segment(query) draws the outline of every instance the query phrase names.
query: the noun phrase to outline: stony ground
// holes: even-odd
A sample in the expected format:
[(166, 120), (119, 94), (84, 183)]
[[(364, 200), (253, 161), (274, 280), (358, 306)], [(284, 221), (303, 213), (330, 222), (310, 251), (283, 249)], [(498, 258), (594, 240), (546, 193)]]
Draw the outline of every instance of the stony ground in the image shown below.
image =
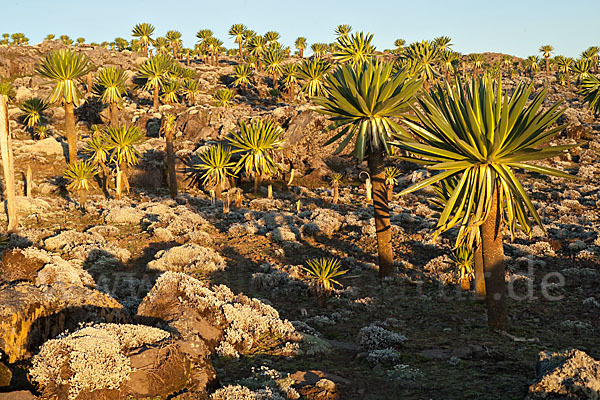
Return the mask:
[[(211, 107), (208, 94), (193, 106), (163, 107), (157, 115), (146, 104), (128, 103), (121, 117), (143, 125), (154, 136), (162, 112), (176, 112), (182, 122), (176, 143), (181, 159), (200, 150), (208, 141), (220, 139), (235, 124), (236, 118), (276, 114), (290, 131), (295, 167), (302, 173), (288, 186), (276, 180), (273, 200), (266, 199), (266, 190), (256, 196), (244, 192), (242, 204), (225, 213), (222, 202), (213, 203), (204, 191), (182, 184), (177, 199), (168, 198), (164, 177), (163, 138), (153, 137), (141, 146), (142, 163), (134, 173), (132, 192), (122, 200), (106, 199), (97, 187), (83, 210), (63, 185), (64, 156), (59, 134), (43, 143), (31, 140), (20, 124), (14, 121), (16, 170), (21, 174), (31, 165), (34, 170), (33, 200), (19, 196), (20, 230), (3, 248), (38, 248), (46, 253), (45, 272), (33, 271), (35, 285), (70, 282), (106, 293), (123, 305), (123, 320), (130, 322), (160, 274), (166, 270), (184, 273), (207, 284), (224, 284), (235, 294), (243, 294), (271, 306), (303, 336), (303, 350), (283, 351), (280, 342), (265, 334), (239, 355), (226, 350), (213, 351), (211, 359), (221, 386), (241, 384), (262, 392), (261, 396), (295, 395), (282, 389), (281, 378), (288, 374), (306, 386), (296, 385), (294, 390), (306, 398), (373, 399), (523, 399), (536, 379), (534, 366), (538, 352), (577, 348), (600, 360), (600, 271), (597, 261), (600, 251), (600, 225), (597, 214), (600, 191), (598, 121), (585, 111), (574, 92), (550, 87), (550, 100), (564, 99), (568, 108), (563, 121), (580, 128), (566, 130), (557, 142), (566, 143), (579, 138), (589, 140), (580, 149), (546, 163), (584, 179), (574, 181), (519, 174), (541, 216), (548, 235), (536, 228), (531, 239), (521, 235), (505, 243), (508, 282), (513, 294), (509, 303), (510, 329), (507, 336), (487, 330), (484, 304), (470, 292), (461, 292), (451, 256), (452, 233), (432, 242), (429, 237), (437, 218), (428, 201), (431, 191), (400, 197), (396, 194), (391, 204), (396, 268), (395, 277), (381, 281), (377, 276), (375, 234), (371, 207), (357, 176), (363, 166), (354, 166), (349, 158), (320, 158), (325, 164), (309, 160), (329, 151), (301, 137), (320, 130), (324, 124), (302, 104), (267, 104), (252, 98), (228, 111)], [(329, 297), (327, 308), (319, 308), (301, 268), (309, 258), (336, 257), (349, 272), (340, 278), (342, 286)], [(10, 390), (35, 390), (24, 377), (31, 364), (31, 354), (8, 366), (14, 371)], [(219, 68), (195, 65), (209, 92), (220, 84), (218, 78), (233, 68), (225, 60)], [(321, 177), (333, 170), (345, 173), (338, 205), (331, 204), (331, 190)], [(413, 165), (399, 164), (405, 173), (395, 192), (428, 174)], [(16, 84), (35, 93), (44, 93), (43, 84), (25, 73)], [(243, 388), (232, 386), (212, 395), (217, 399), (243, 398)], [(60, 133), (60, 111), (50, 119)], [(85, 139), (90, 123), (80, 123), (81, 136)], [(0, 292), (15, 283), (4, 282)], [(249, 189), (251, 184), (242, 182), (242, 189)]]

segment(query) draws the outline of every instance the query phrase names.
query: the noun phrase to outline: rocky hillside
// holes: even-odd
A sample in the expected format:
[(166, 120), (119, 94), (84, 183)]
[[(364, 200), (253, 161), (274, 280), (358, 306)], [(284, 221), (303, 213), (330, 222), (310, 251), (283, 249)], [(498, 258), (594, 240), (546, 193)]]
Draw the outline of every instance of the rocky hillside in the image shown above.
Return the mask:
[[(259, 74), (248, 91), (238, 93), (232, 108), (215, 107), (212, 94), (229, 83), (236, 59), (224, 57), (216, 67), (192, 60), (202, 90), (194, 102), (161, 106), (155, 113), (150, 94), (133, 87), (133, 75), (144, 58), (137, 54), (79, 47), (96, 66), (117, 65), (127, 71), (131, 89), (119, 111), (120, 121), (140, 127), (148, 138), (138, 147), (142, 161), (131, 172), (131, 192), (119, 200), (106, 195), (96, 181), (86, 204), (81, 206), (65, 184), (64, 112), (60, 106), (48, 110), (52, 136), (37, 141), (19, 120), (21, 100), (49, 95), (51, 85), (34, 72), (41, 57), (59, 44), (47, 42), (31, 47), (0, 47), (0, 76), (14, 84), (17, 98), (9, 109), (18, 184), (19, 231), (0, 243), (0, 400), (5, 399), (275, 399), (420, 399), (595, 398), (599, 392), (600, 306), (600, 221), (597, 214), (600, 201), (600, 121), (584, 109), (575, 87), (564, 88), (539, 76), (533, 80), (536, 90), (548, 89), (547, 105), (562, 100), (567, 110), (559, 122), (569, 124), (553, 144), (585, 143), (571, 152), (540, 163), (581, 177), (573, 180), (518, 174), (539, 212), (548, 234), (535, 227), (531, 238), (521, 234), (505, 242), (511, 332), (489, 332), (483, 305), (473, 292), (461, 291), (452, 256), (453, 234), (431, 240), (437, 214), (431, 203), (431, 189), (400, 197), (396, 192), (390, 204), (395, 264), (395, 276), (382, 280), (377, 275), (377, 244), (373, 213), (359, 174), (364, 169), (345, 154), (331, 157), (334, 146), (322, 147), (331, 134), (322, 132), (328, 121), (300, 98), (270, 97), (268, 76)], [(179, 176), (180, 195), (170, 198), (165, 177), (165, 140), (159, 133), (161, 120), (167, 112), (177, 115), (175, 145), (180, 171), (209, 144), (223, 140), (241, 119), (272, 118), (285, 129), (286, 150), (276, 159), (282, 171), (273, 183), (273, 199), (267, 198), (266, 187), (257, 195), (245, 192), (247, 181), (225, 191), (232, 204), (217, 200)], [(302, 268), (309, 258), (336, 257), (348, 271), (320, 308), (314, 290)], [(105, 124), (109, 113), (92, 97), (76, 111), (80, 153), (95, 124)], [(419, 166), (401, 162), (396, 191), (430, 175)], [(343, 173), (337, 205), (326, 177), (334, 171)], [(33, 172), (32, 196), (27, 198), (23, 178), (29, 166)], [(504, 87), (509, 91), (517, 82), (505, 78)], [(0, 225), (6, 226), (6, 214), (0, 213)], [(292, 167), (297, 173), (289, 183)]]

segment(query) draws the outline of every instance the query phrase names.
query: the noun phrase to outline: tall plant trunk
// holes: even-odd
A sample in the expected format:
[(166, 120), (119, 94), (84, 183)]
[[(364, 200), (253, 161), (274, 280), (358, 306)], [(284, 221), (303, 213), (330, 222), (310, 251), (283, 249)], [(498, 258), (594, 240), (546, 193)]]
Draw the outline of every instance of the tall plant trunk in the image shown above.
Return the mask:
[(104, 163), (99, 164), (101, 167), (103, 183), (103, 186), (107, 196), (108, 196), (109, 191), (110, 175), (109, 171), (107, 167)]
[(549, 57), (545, 57), (546, 70), (546, 74), (548, 78), (550, 74), (549, 71)]
[(109, 106), (110, 112), (110, 124), (115, 127), (118, 125), (118, 106), (116, 102), (112, 102)]
[(230, 202), (229, 191), (226, 195), (226, 198), (224, 202), (223, 203), (223, 214), (228, 214), (230, 211)]
[(260, 174), (256, 173), (255, 172), (254, 179), (254, 194), (258, 194), (259, 193), (260, 183), (261, 179)]
[(125, 162), (123, 162), (120, 167), (122, 174), (121, 182), (122, 188), (124, 188), (129, 195), (130, 190), (130, 186), (128, 180), (128, 164)]
[(154, 87), (153, 92), (153, 105), (154, 111), (158, 111), (159, 103), (159, 89), (158, 85)]
[(372, 202), (372, 188), (371, 177), (369, 176), (365, 181), (365, 190), (367, 204)]
[(87, 191), (85, 190), (81, 190), (79, 193), (79, 197), (80, 207), (81, 209), (85, 209), (85, 207), (87, 200)]
[(28, 165), (26, 173), (26, 197), (28, 198), (32, 198), (33, 179), (32, 178), (32, 170), (30, 166)]
[(122, 196), (122, 172), (118, 165), (117, 167), (116, 174), (116, 183), (115, 187), (116, 189), (116, 193), (115, 195), (116, 199), (120, 200)]
[(8, 217), (8, 223), (7, 232), (11, 233), (16, 231), (18, 226), (18, 220), (16, 206), (16, 189), (14, 173), (12, 142), (10, 134), (8, 115), (8, 110), (5, 98), (0, 95), (0, 151), (2, 159), (3, 171), (5, 179), (5, 186)]
[(508, 324), (506, 297), (507, 299), (507, 288), (505, 280), (505, 270), (503, 244), (503, 239), (501, 229), (500, 208), (498, 202), (498, 189), (496, 188), (492, 197), (491, 209), (488, 217), (481, 226), (483, 268), (484, 266), (485, 276), (486, 297), (488, 316), (488, 328), (495, 329), (505, 330)]
[[(176, 197), (178, 193), (177, 186), (177, 182), (175, 164), (175, 157), (173, 144), (173, 140), (174, 132), (166, 132), (165, 136), (166, 142), (166, 153), (168, 173), (168, 181), (170, 194), (172, 198)], [(220, 198), (220, 192), (218, 197)]]
[(469, 291), (470, 289), (471, 279), (469, 275), (466, 275), (461, 277), (460, 282), (461, 290), (464, 291)]
[(242, 48), (242, 42), (240, 41), (238, 42), (239, 48), (239, 52), (240, 60), (242, 61), (244, 60)]
[(68, 163), (73, 163), (77, 161), (77, 139), (76, 132), (74, 111), (74, 107), (73, 103), (68, 102), (64, 104), (65, 114), (65, 126), (66, 136), (68, 144), (68, 148), (69, 158)]
[(90, 70), (87, 74), (87, 94), (90, 95), (91, 95), (93, 86), (92, 73)]
[(334, 204), (338, 204), (339, 198), (339, 185), (336, 181), (333, 185), (333, 196), (332, 203)]
[(393, 275), (394, 267), (391, 228), (390, 224), (388, 192), (385, 183), (384, 160), (384, 153), (368, 151), (368, 164), (372, 181), (373, 202), (375, 223), (377, 237), (379, 261), (379, 276), (384, 277)]
[(147, 57), (149, 56), (148, 49), (148, 42), (146, 42), (144, 43), (145, 49), (145, 56)]
[(325, 308), (327, 305), (327, 291), (319, 286), (315, 286), (315, 294), (317, 303), (320, 308)]
[(483, 262), (482, 245), (480, 244), (475, 248), (474, 255), (474, 265), (475, 285), (475, 289), (476, 293), (479, 298), (484, 299), (486, 294), (485, 281)]
[(186, 55), (187, 56), (186, 64), (189, 68), (190, 64), (190, 52), (188, 49)]
[(299, 56), (300, 54), (300, 58), (303, 58), (303, 49), (299, 49), (299, 54), (300, 52)]

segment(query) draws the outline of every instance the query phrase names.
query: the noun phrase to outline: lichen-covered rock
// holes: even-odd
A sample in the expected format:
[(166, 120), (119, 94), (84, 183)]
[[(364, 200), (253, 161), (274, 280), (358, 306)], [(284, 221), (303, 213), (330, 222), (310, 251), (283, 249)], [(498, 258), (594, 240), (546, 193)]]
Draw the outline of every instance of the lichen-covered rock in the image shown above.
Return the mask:
[(210, 229), (210, 224), (208, 221), (198, 214), (190, 211), (187, 207), (181, 206), (175, 210), (175, 212), (171, 218), (164, 218), (168, 223), (166, 227), (174, 236), (183, 236), (192, 232), (204, 229)]
[(279, 268), (274, 268), (269, 264), (262, 264), (263, 272), (257, 272), (252, 275), (251, 285), (260, 290), (266, 290), (275, 295), (290, 296), (301, 296), (308, 292), (309, 287), (301, 277), (301, 266), (294, 266), (290, 265)]
[(173, 241), (175, 238), (171, 231), (165, 228), (155, 228), (153, 232), (157, 240), (167, 243)]
[(315, 235), (317, 234), (329, 236), (338, 231), (341, 227), (344, 221), (344, 217), (335, 211), (330, 209), (317, 209), (312, 212), (309, 223), (303, 225), (302, 232), (309, 235)]
[(93, 321), (108, 322), (124, 322), (126, 318), (121, 305), (113, 298), (101, 292), (87, 287), (63, 284), (59, 282), (50, 286), (44, 285), (38, 286), (28, 283), (19, 283), (0, 287), (0, 348), (8, 357), (8, 361), (12, 363), (25, 357), (38, 346), (46, 340), (56, 336), (68, 329), (75, 329), (80, 323)]
[(104, 238), (96, 233), (88, 232), (80, 232), (73, 230), (67, 230), (49, 238), (44, 241), (44, 247), (49, 251), (70, 251), (75, 247), (84, 244), (92, 244), (104, 242)]
[(277, 199), (255, 199), (249, 202), (250, 209), (262, 211), (275, 210), (280, 210), (283, 205), (282, 201)]
[(227, 387), (221, 388), (216, 391), (210, 396), (210, 400), (257, 400), (256, 393), (251, 390), (247, 387), (239, 385), (228, 385)]
[(600, 399), (600, 363), (582, 351), (573, 349), (558, 352), (541, 351), (538, 355), (536, 365), (537, 382), (529, 387), (529, 394), (527, 398), (531, 400), (538, 399)]
[(68, 259), (78, 259), (91, 266), (102, 264), (117, 264), (126, 262), (131, 258), (131, 253), (127, 250), (119, 247), (112, 243), (108, 242), (99, 234), (92, 231), (84, 232), (80, 232), (73, 230), (68, 230), (46, 239), (44, 243), (45, 250), (58, 252), (64, 255), (68, 255)]
[(228, 234), (232, 237), (238, 237), (246, 235), (251, 235), (255, 234), (259, 231), (258, 224), (253, 221), (243, 223), (235, 223), (230, 226), (228, 230)]
[(21, 249), (12, 249), (2, 253), (2, 257), (0, 263), (0, 282), (27, 281), (34, 282), (38, 271), (43, 268), (45, 262), (36, 257), (31, 257), (28, 253)]
[(187, 273), (200, 272), (212, 272), (225, 269), (226, 265), (225, 260), (214, 250), (191, 243), (182, 246), (178, 246), (167, 250), (163, 250), (157, 253), (154, 260), (148, 263), (149, 270), (183, 272)]
[(147, 230), (153, 233), (163, 241), (168, 241), (176, 239), (181, 239), (194, 242), (210, 243), (210, 238), (202, 237), (197, 237), (213, 229), (212, 225), (202, 216), (187, 205), (176, 205), (174, 201), (164, 202), (157, 202), (143, 203), (137, 206), (136, 210), (142, 213), (143, 216), (141, 221), (142, 225), (147, 225)]
[(368, 326), (360, 329), (357, 339), (357, 342), (362, 349), (371, 351), (384, 349), (399, 345), (400, 345), (408, 339), (405, 336), (395, 332), (390, 331), (376, 324), (372, 324)]
[(82, 269), (80, 265), (70, 263), (59, 256), (41, 249), (31, 247), (23, 249), (15, 249), (4, 252), (0, 264), (0, 282), (30, 281), (40, 285), (44, 284), (48, 285), (57, 282), (82, 286), (95, 286), (95, 282), (88, 272)]
[(36, 142), (30, 145), (25, 145), (20, 147), (20, 152), (24, 153), (35, 154), (43, 154), (49, 156), (56, 156), (60, 158), (64, 157), (65, 152), (63, 144), (53, 137), (49, 137), (44, 139), (36, 141)]
[(129, 207), (121, 207), (111, 209), (107, 212), (105, 216), (105, 220), (107, 224), (118, 224), (139, 225), (141, 221), (145, 214), (137, 208)]
[(116, 235), (121, 231), (118, 227), (110, 225), (96, 225), (86, 230), (86, 232), (94, 233), (95, 234), (99, 235), (106, 239), (106, 238), (111, 237)]
[(57, 264), (48, 264), (38, 272), (35, 282), (37, 286), (44, 285), (51, 285), (60, 282), (70, 285), (85, 286), (95, 287), (95, 282), (91, 275), (85, 270), (81, 268), (77, 268), (67, 263), (59, 265)]
[(38, 384), (43, 395), (49, 397), (54, 396), (71, 400), (80, 399), (117, 399), (167, 396), (184, 388), (190, 378), (191, 366), (189, 359), (181, 349), (179, 343), (170, 339), (170, 334), (160, 329), (141, 325), (98, 324), (94, 326), (90, 326), (46, 342), (34, 358), (30, 374), (32, 380)]
[(279, 227), (286, 227), (292, 224), (294, 220), (292, 214), (279, 212), (272, 212), (264, 213), (258, 222), (260, 225), (265, 226), (267, 230), (273, 230)]
[(138, 309), (138, 316), (143, 320), (165, 321), (178, 331), (186, 341), (205, 341), (211, 348), (215, 348), (219, 354), (229, 356), (238, 356), (240, 352), (248, 352), (255, 347), (258, 341), (268, 336), (270, 341), (282, 343), (300, 339), (291, 323), (280, 319), (278, 313), (274, 308), (259, 301), (240, 294), (235, 296), (225, 285), (210, 286), (183, 273), (166, 272), (159, 277), (154, 287), (144, 299)]
[(25, 217), (26, 217), (32, 214), (41, 214), (47, 212), (51, 208), (50, 204), (46, 201), (40, 198), (30, 198), (23, 196), (16, 196), (16, 207), (19, 215)]
[(257, 368), (251, 367), (252, 374), (247, 378), (241, 380), (234, 385), (229, 385), (214, 392), (209, 399), (213, 400), (234, 400), (238, 399), (245, 400), (296, 400), (300, 398), (300, 394), (292, 387), (294, 380), (287, 373), (283, 373), (265, 366)]
[(296, 241), (296, 235), (289, 227), (285, 226), (275, 228), (270, 235), (272, 239), (279, 242), (290, 241)]

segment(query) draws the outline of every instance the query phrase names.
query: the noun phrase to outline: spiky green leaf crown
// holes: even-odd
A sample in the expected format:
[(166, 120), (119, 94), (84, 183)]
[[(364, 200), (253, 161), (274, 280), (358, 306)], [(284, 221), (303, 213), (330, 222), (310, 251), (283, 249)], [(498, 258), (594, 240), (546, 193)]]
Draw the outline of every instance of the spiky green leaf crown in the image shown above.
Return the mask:
[(48, 99), (49, 103), (72, 103), (78, 106), (83, 100), (83, 96), (78, 87), (76, 80), (85, 75), (90, 70), (88, 58), (83, 55), (67, 50), (61, 49), (48, 54), (43, 60), (37, 71), (41, 75), (52, 80), (56, 84)]
[(561, 171), (529, 162), (554, 157), (577, 145), (541, 147), (562, 130), (565, 126), (552, 126), (563, 112), (558, 102), (546, 110), (541, 109), (546, 93), (545, 89), (529, 101), (533, 86), (518, 85), (513, 94), (502, 94), (501, 82), (495, 83), (488, 75), (464, 85), (458, 80), (452, 88), (447, 82), (419, 99), (419, 108), (413, 108), (419, 122), (404, 121), (411, 131), (413, 138), (406, 138), (393, 143), (413, 155), (409, 160), (426, 165), (439, 173), (404, 190), (403, 195), (451, 177), (458, 179), (440, 217), (436, 229), (436, 235), (455, 226), (460, 226), (456, 245), (466, 243), (471, 246), (478, 237), (478, 228), (489, 215), (492, 196), (498, 196), (503, 207), (502, 220), (509, 228), (512, 234), (517, 228), (530, 232), (532, 223), (527, 213), (543, 228), (540, 218), (527, 194), (514, 173), (515, 168), (562, 177), (572, 177)]
[(128, 77), (124, 70), (117, 67), (107, 67), (99, 70), (96, 80), (96, 84), (94, 87), (95, 94), (99, 95), (101, 101), (105, 104), (119, 103), (126, 92), (125, 85)]
[(107, 144), (106, 144), (111, 156), (111, 161), (114, 161), (118, 165), (126, 164), (129, 165), (134, 165), (138, 163), (139, 151), (134, 147), (145, 140), (144, 133), (135, 125), (130, 126), (122, 125), (112, 125), (106, 129), (107, 140)]
[(402, 128), (393, 118), (402, 117), (408, 111), (421, 82), (415, 78), (409, 78), (407, 72), (403, 71), (393, 74), (393, 64), (370, 60), (356, 65), (348, 64), (341, 66), (326, 78), (327, 96), (315, 97), (314, 102), (318, 105), (317, 112), (327, 115), (332, 123), (327, 129), (331, 130), (342, 127), (341, 131), (329, 140), (326, 145), (330, 144), (343, 137), (342, 141), (335, 152), (336, 154), (344, 150), (352, 138), (356, 137), (354, 156), (361, 161), (369, 151), (373, 152), (384, 151), (391, 153), (388, 142), (402, 132)]
[(238, 162), (236, 166), (236, 173), (244, 168), (246, 175), (251, 176), (256, 174), (263, 175), (269, 175), (277, 172), (277, 167), (271, 155), (271, 151), (280, 149), (283, 142), (282, 137), (283, 133), (283, 129), (270, 120), (258, 120), (247, 124), (241, 120), (239, 123), (239, 133), (232, 132), (229, 142), (233, 148), (233, 153), (242, 153), (242, 157)]

